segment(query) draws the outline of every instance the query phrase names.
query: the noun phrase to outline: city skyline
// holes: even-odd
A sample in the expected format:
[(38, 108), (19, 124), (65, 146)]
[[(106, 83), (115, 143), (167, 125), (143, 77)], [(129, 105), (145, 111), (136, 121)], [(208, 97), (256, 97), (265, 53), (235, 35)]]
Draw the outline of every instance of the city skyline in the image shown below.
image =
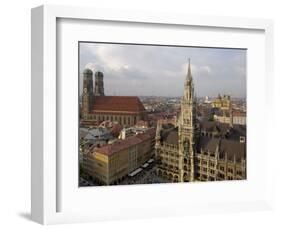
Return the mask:
[(188, 61), (189, 57), (191, 60), (191, 67), (195, 86), (195, 90), (198, 97), (208, 96), (213, 97), (219, 94), (227, 94), (233, 97), (246, 98), (246, 49), (210, 48), (188, 47), (140, 45), (96, 43), (84, 43), (79, 43), (80, 47), (80, 61), (79, 65), (80, 79), (80, 94), (82, 91), (82, 72), (86, 67), (95, 71), (102, 71), (104, 74), (104, 83), (106, 87), (105, 95), (144, 96), (155, 96), (178, 97), (182, 96), (183, 90), (183, 83), (185, 79)]
[(161, 101), (150, 99), (141, 101), (138, 96), (105, 96), (104, 75), (100, 72), (96, 72), (95, 77), (90, 69), (83, 70), (83, 92), (79, 116), (80, 120), (80, 130), (79, 134), (80, 144), (79, 152), (80, 156), (79, 185), (84, 186), (145, 184), (232, 180), (243, 180), (247, 179), (246, 156), (246, 112), (245, 101), (234, 102), (230, 96), (221, 96), (206, 103), (196, 99), (196, 92), (189, 58), (185, 81), (181, 84), (185, 87), (179, 104), (166, 99)]

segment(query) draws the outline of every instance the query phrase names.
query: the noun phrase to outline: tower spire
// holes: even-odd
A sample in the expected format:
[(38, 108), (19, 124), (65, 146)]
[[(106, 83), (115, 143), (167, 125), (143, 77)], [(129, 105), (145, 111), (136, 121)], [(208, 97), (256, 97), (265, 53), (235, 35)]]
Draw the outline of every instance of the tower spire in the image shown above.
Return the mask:
[(191, 70), (190, 63), (190, 58), (188, 58), (188, 69), (187, 78), (188, 80), (192, 80)]
[(193, 84), (191, 71), (190, 58), (188, 60), (188, 67), (186, 79), (185, 83), (184, 92), (184, 96), (186, 100), (193, 100), (194, 93), (193, 90)]

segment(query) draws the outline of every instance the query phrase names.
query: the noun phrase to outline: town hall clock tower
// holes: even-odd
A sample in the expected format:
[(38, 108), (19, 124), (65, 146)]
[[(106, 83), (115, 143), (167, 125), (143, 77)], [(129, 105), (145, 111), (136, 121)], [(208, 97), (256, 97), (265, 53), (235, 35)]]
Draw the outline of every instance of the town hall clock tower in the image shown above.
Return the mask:
[(190, 58), (188, 64), (188, 69), (184, 87), (184, 94), (181, 100), (181, 113), (178, 122), (179, 147), (179, 156), (180, 154), (179, 161), (180, 181), (184, 182), (187, 181), (191, 182), (195, 180), (195, 155), (196, 151), (195, 147), (199, 132), (199, 126), (196, 120), (196, 98), (194, 94), (194, 87), (190, 64)]

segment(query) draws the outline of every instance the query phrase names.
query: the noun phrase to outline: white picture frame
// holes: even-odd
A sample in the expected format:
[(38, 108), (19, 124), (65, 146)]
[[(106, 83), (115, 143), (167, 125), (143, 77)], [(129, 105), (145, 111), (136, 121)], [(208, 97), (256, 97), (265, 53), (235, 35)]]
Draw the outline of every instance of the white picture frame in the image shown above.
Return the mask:
[[(273, 72), (273, 24), (272, 20), (206, 16), (179, 15), (142, 12), (132, 12), (112, 10), (45, 5), (32, 9), (32, 144), (32, 195), (31, 211), (33, 220), (42, 224), (49, 224), (116, 219), (137, 218), (159, 216), (183, 215), (195, 213), (255, 210), (262, 210), (272, 208), (273, 174), (271, 163), (273, 151), (270, 150), (270, 139), (264, 136), (265, 143), (260, 143), (266, 151), (259, 154), (264, 158), (263, 182), (255, 184), (257, 190), (263, 188), (262, 192), (258, 192), (254, 200), (249, 200), (247, 196), (243, 199), (238, 196), (243, 189), (247, 189), (247, 185), (234, 182), (227, 189), (237, 190), (238, 198), (233, 199), (211, 200), (206, 199), (201, 203), (196, 200), (192, 203), (169, 202), (162, 206), (158, 203), (153, 204), (146, 212), (140, 207), (134, 209), (128, 200), (124, 208), (120, 207), (109, 211), (110, 201), (104, 210), (98, 201), (95, 207), (90, 208), (85, 204), (85, 211), (81, 211), (84, 205), (76, 209), (77, 203), (73, 199), (73, 211), (65, 210), (60, 210), (60, 201), (66, 193), (57, 192), (62, 185), (63, 177), (59, 180), (60, 164), (57, 163), (61, 160), (57, 155), (58, 147), (57, 139), (58, 113), (57, 101), (60, 88), (57, 83), (57, 54), (58, 50), (57, 41), (58, 20), (62, 19), (103, 21), (110, 24), (114, 22), (146, 24), (157, 26), (182, 27), (189, 26), (202, 29), (215, 28), (228, 31), (237, 29), (245, 31), (262, 31), (265, 50), (260, 60), (264, 61), (262, 69), (266, 72), (260, 74), (260, 81), (266, 83), (258, 85), (263, 88), (261, 94), (264, 98), (264, 105), (267, 109), (262, 115), (269, 127), (264, 127), (264, 131), (269, 132), (272, 128), (270, 118), (275, 102), (272, 96), (272, 87), (274, 83)], [(151, 189), (146, 186), (133, 187), (123, 186), (119, 189), (110, 187), (102, 191), (108, 195), (112, 194), (112, 190), (118, 194), (126, 193), (131, 195), (139, 193), (157, 195), (157, 188), (159, 193), (165, 193), (168, 189), (171, 193), (170, 185), (162, 185), (155, 189)], [(195, 186), (177, 185), (177, 187), (173, 185), (174, 195), (178, 194), (188, 188), (191, 194), (205, 190), (216, 191), (223, 188), (224, 184), (199, 184)], [(251, 98), (258, 94), (257, 90), (252, 92)], [(84, 193), (89, 195), (89, 190)], [(71, 200), (70, 196), (67, 201)]]

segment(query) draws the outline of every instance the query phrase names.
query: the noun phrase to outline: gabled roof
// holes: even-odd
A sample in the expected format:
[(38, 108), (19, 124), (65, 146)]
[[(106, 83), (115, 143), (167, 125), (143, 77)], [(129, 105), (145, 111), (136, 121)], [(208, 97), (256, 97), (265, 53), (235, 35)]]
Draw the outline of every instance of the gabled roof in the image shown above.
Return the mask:
[(178, 131), (179, 130), (176, 129), (172, 130), (165, 135), (164, 134), (163, 141), (169, 144), (178, 145), (179, 136), (178, 135)]
[(235, 155), (236, 160), (238, 161), (242, 159), (246, 159), (246, 144), (231, 140), (216, 138), (211, 138), (203, 136), (200, 136), (200, 138), (197, 147), (197, 152), (200, 153), (201, 149), (206, 152), (208, 152), (215, 153), (216, 147), (219, 146), (220, 158), (224, 158), (227, 153), (227, 157), (229, 160), (233, 160)]
[(95, 95), (94, 100), (93, 112), (97, 112), (97, 111), (101, 112), (105, 111), (124, 112), (141, 112), (145, 111), (145, 109), (142, 103), (138, 97), (132, 96), (96, 96)]
[(126, 149), (130, 147), (138, 144), (142, 142), (140, 139), (133, 137), (134, 138), (130, 138), (123, 140), (118, 140), (114, 142), (111, 144), (105, 145), (99, 148), (97, 148), (96, 147), (95, 152), (106, 155), (111, 155), (120, 151)]
[(226, 123), (222, 123), (213, 121), (201, 121), (200, 123), (201, 133), (202, 131), (211, 132), (218, 132), (218, 136), (224, 137), (227, 139), (229, 139), (239, 141), (241, 136), (246, 137), (246, 126), (244, 125), (233, 125), (233, 127)]
[(170, 125), (169, 128), (165, 129), (162, 130), (161, 134), (161, 138), (163, 142), (170, 144), (177, 145), (178, 143), (179, 138), (178, 133), (178, 128), (173, 126), (174, 125), (168, 124), (166, 125)]
[(218, 132), (222, 135), (224, 135), (231, 129), (229, 124), (217, 122), (215, 121), (201, 121), (200, 124), (201, 131), (212, 132)]

